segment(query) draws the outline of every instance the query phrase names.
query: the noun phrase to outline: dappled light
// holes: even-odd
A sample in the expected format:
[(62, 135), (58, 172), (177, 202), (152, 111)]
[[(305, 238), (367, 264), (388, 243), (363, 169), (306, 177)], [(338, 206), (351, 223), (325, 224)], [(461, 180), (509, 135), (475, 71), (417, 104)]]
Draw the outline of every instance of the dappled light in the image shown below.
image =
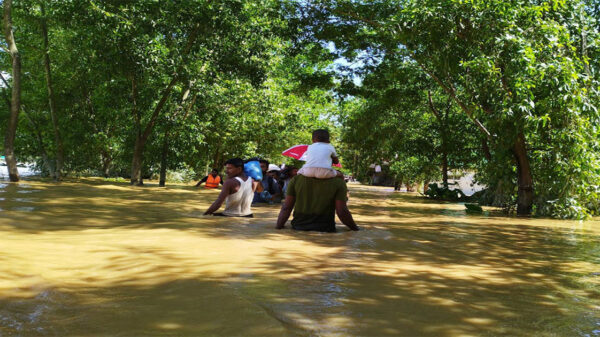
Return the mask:
[(274, 229), (278, 208), (270, 205), (254, 207), (255, 219), (237, 219), (202, 216), (219, 191), (199, 190), (183, 184), (162, 189), (152, 186), (133, 188), (95, 178), (52, 185), (33, 181), (0, 185), (0, 335), (31, 336), (106, 335), (243, 336), (470, 336), (493, 335), (516, 336), (594, 336), (600, 324), (600, 270), (599, 221), (571, 222), (542, 219), (507, 218), (490, 208), (481, 216), (466, 215), (462, 204), (434, 204), (413, 194), (395, 193), (390, 188), (350, 186), (350, 207), (362, 231), (352, 232), (339, 225), (336, 234), (308, 233)]

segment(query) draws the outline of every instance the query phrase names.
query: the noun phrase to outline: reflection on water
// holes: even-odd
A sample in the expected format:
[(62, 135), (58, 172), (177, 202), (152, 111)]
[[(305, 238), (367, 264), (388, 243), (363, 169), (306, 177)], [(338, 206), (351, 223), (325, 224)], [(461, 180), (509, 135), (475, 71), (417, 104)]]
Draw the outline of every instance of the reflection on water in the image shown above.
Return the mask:
[(24, 194), (39, 192), (39, 190), (18, 190), (17, 193)]
[[(207, 217), (201, 215), (219, 193), (186, 186), (138, 188), (96, 180), (77, 182), (52, 183), (4, 184), (0, 212), (0, 336), (204, 336), (598, 336), (600, 327), (600, 223), (510, 218), (466, 214), (462, 205), (437, 203), (375, 187), (351, 186), (350, 207), (363, 231), (350, 233), (340, 226), (337, 234), (305, 233), (273, 229), (278, 210), (276, 206), (256, 207), (254, 220)], [(40, 191), (21, 197), (23, 191)]]

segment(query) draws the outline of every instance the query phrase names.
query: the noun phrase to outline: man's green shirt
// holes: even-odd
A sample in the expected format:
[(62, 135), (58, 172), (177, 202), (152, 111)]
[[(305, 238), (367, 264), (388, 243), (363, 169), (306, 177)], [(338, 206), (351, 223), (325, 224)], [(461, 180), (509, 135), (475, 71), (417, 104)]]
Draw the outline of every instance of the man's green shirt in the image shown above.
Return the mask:
[(312, 231), (335, 232), (335, 200), (347, 201), (347, 188), (346, 183), (340, 178), (320, 179), (305, 177), (301, 175), (296, 175), (289, 183), (287, 189), (287, 195), (295, 197), (295, 204), (292, 223), (292, 228), (297, 230)]

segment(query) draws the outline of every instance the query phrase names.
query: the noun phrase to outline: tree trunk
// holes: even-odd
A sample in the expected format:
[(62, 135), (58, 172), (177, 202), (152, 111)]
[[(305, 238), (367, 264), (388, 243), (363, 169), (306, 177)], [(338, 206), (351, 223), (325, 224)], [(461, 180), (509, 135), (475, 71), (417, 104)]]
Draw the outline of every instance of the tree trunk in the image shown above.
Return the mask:
[(430, 109), (438, 121), (441, 135), (442, 164), (442, 168), (443, 184), (444, 188), (448, 189), (448, 157), (447, 126), (448, 114), (451, 106), (450, 105), (451, 101), (449, 99), (446, 110), (443, 115), (438, 111), (433, 102), (431, 91), (428, 91), (428, 101)]
[(131, 175), (130, 181), (131, 185), (143, 185), (141, 177), (141, 171), (143, 151), (144, 144), (142, 144), (141, 121), (141, 117), (139, 112), (137, 108), (137, 86), (135, 74), (131, 78), (132, 85), (131, 89), (132, 99), (132, 113), (134, 117), (135, 121), (136, 137), (133, 156), (132, 158)]
[(106, 151), (102, 151), (102, 169), (103, 175), (105, 178), (109, 178), (110, 176), (110, 169), (112, 162), (113, 159), (110, 156)]
[(42, 160), (50, 176), (54, 177), (55, 175), (54, 167), (47, 154), (41, 133), (36, 123), (26, 111), (24, 107), (22, 107), (24, 114), (28, 120), (36, 137), (38, 145), (38, 149), (42, 158)]
[(160, 187), (164, 187), (166, 183), (166, 179), (167, 163), (168, 157), (169, 143), (168, 139), (170, 135), (170, 128), (167, 126), (165, 129), (164, 133), (162, 150), (161, 161), (160, 176), (159, 185)]
[(517, 165), (518, 183), (517, 215), (522, 216), (527, 216), (531, 215), (533, 200), (533, 180), (526, 147), (524, 134), (521, 131), (518, 135), (513, 148), (514, 153)]
[[(46, 151), (41, 132), (38, 126), (28, 113), (23, 104), (21, 108), (31, 127), (36, 137), (39, 152), (42, 158), (43, 166), (47, 169), (50, 176), (54, 176), (54, 170), (53, 165), (50, 161)], [(13, 90), (9, 84), (0, 72), (0, 78), (4, 84), (7, 89)], [(7, 106), (10, 111), (11, 108), (11, 99), (6, 95), (4, 96)]]
[(213, 168), (219, 168), (218, 164), (220, 156), (220, 147), (218, 143), (217, 146), (213, 159), (212, 166), (211, 170)]
[[(161, 164), (159, 186), (164, 187), (166, 183), (166, 175), (168, 159), (169, 149), (169, 141), (171, 134), (171, 124), (168, 120), (165, 126), (165, 130), (163, 140), (163, 145), (161, 159)], [(176, 109), (172, 116), (173, 122), (177, 119), (179, 114), (184, 110), (184, 105), (189, 97), (193, 83), (193, 81), (190, 81), (188, 87), (184, 92), (182, 96), (180, 105)], [(183, 115), (181, 119), (182, 121), (186, 119), (192, 106), (194, 105), (196, 101), (197, 95), (194, 95), (191, 102), (188, 106)], [(173, 136), (177, 139), (179, 133), (177, 128)]]
[(15, 182), (19, 181), (19, 176), (16, 158), (14, 152), (14, 143), (18, 122), (18, 116), (20, 109), (21, 87), (21, 62), (20, 57), (12, 31), (12, 0), (4, 0), (4, 31), (7, 43), (12, 60), (12, 79), (13, 83), (12, 88), (10, 115), (5, 137), (4, 147), (5, 151), (5, 157), (10, 181)]
[(490, 150), (488, 143), (488, 139), (486, 138), (482, 138), (482, 148), (485, 158), (489, 161), (491, 161), (492, 158)]
[(131, 179), (130, 181), (131, 185), (136, 185), (140, 186), (143, 185), (143, 182), (141, 174), (143, 154), (143, 146), (142, 142), (141, 137), (137, 136), (132, 160), (132, 168)]
[(449, 185), (448, 184), (448, 154), (446, 149), (443, 145), (442, 162), (442, 169), (443, 183), (443, 187), (447, 189)]
[(395, 177), (394, 186), (394, 191), (400, 191), (402, 184), (402, 179), (400, 179), (397, 177)]
[(51, 72), (49, 49), (48, 30), (45, 15), (45, 8), (43, 2), (41, 4), (41, 12), (43, 17), (41, 25), (41, 28), (44, 41), (44, 63), (46, 78), (46, 83), (47, 87), (50, 112), (53, 127), (56, 150), (55, 180), (58, 181), (62, 180), (62, 170), (64, 159), (64, 154), (63, 145), (58, 125), (58, 119), (55, 102)]
[[(157, 119), (165, 104), (170, 94), (172, 89), (180, 78), (180, 74), (183, 70), (184, 64), (182, 63), (177, 69), (168, 85), (163, 92), (160, 100), (154, 110), (147, 125), (142, 133), (137, 137), (134, 149), (134, 155), (132, 161), (131, 185), (143, 185), (141, 178), (141, 171), (144, 147), (152, 131)], [(184, 57), (190, 52), (191, 48), (197, 37), (200, 27), (198, 24), (191, 33), (189, 37), (185, 48), (181, 55)], [(141, 118), (138, 118), (138, 125), (139, 123)]]

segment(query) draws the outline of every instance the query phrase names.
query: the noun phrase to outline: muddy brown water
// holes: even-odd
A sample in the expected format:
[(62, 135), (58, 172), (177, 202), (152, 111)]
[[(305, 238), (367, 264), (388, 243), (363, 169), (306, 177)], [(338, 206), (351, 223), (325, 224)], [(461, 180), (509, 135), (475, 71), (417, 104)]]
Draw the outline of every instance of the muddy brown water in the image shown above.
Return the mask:
[(201, 215), (218, 193), (186, 186), (134, 188), (123, 184), (90, 179), (58, 184), (43, 182), (0, 183), (0, 336), (449, 336), (600, 336), (600, 223), (502, 217), (493, 212), (482, 216), (466, 215), (463, 205), (433, 203), (415, 196), (382, 188), (351, 185), (350, 208), (363, 231), (350, 232), (340, 225), (336, 234), (305, 233), (273, 229), (278, 210), (276, 206), (255, 207), (255, 219), (214, 218)]

